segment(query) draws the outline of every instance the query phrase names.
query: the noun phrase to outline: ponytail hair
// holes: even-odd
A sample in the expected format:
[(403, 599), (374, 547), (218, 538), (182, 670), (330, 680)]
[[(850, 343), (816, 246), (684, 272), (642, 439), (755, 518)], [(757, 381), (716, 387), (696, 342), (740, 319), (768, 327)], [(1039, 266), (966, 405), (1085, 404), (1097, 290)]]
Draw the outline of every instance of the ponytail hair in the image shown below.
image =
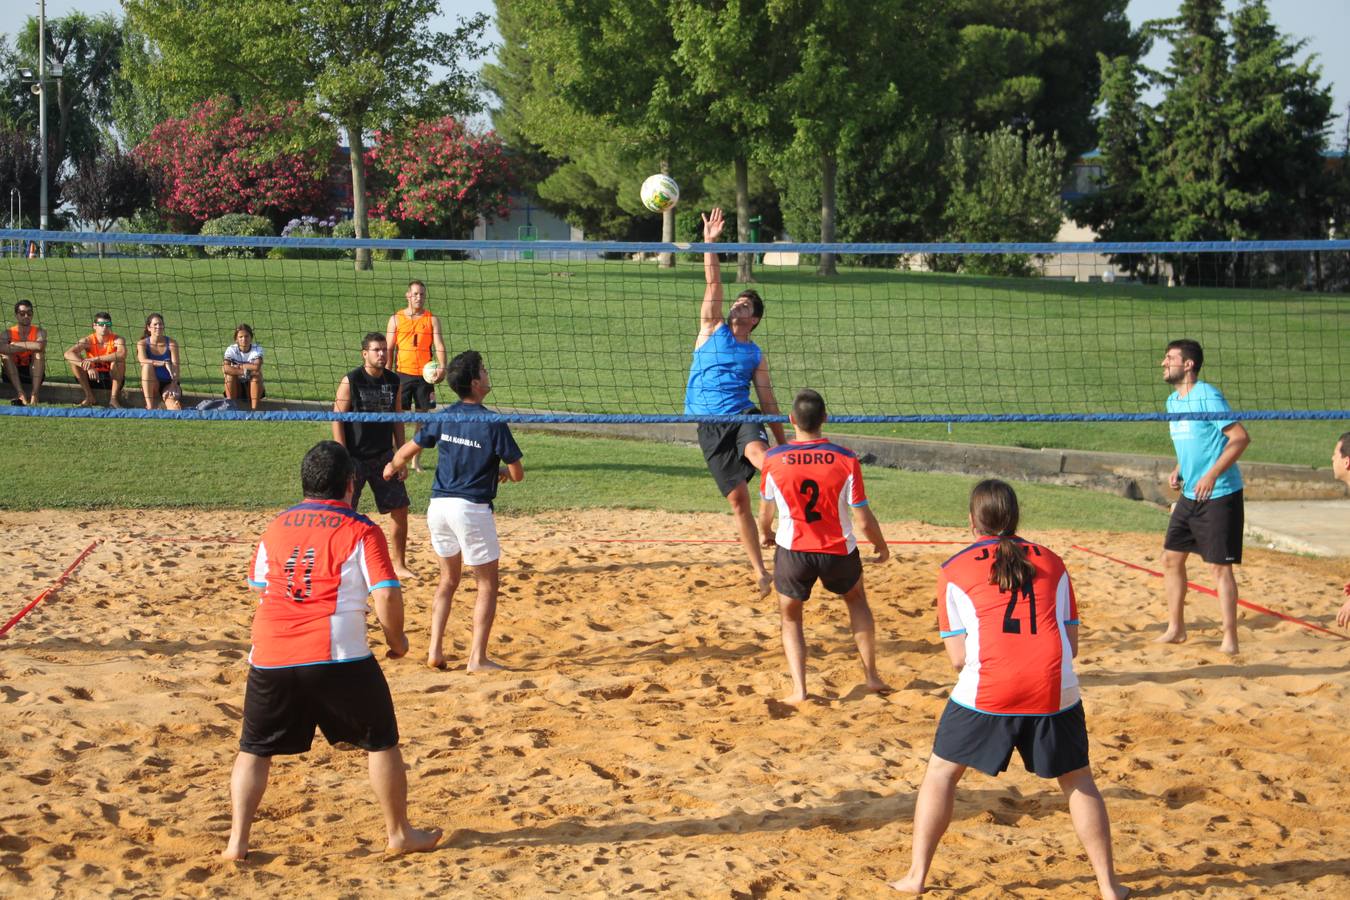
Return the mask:
[(1015, 493), (1010, 485), (998, 479), (987, 479), (977, 484), (972, 490), (970, 497), (970, 514), (975, 530), (980, 534), (998, 538), (989, 583), (998, 585), (1002, 592), (1023, 591), (1034, 578), (1036, 568), (1028, 561), (1025, 546), (1013, 540), (1019, 523), (1020, 511)]

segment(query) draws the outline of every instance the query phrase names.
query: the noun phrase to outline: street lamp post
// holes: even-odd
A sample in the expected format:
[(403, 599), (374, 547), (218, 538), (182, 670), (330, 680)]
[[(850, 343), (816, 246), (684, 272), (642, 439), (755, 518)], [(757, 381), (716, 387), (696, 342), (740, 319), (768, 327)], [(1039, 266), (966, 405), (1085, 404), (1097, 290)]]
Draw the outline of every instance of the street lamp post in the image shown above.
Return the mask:
[[(20, 75), (26, 81), (31, 81), (33, 93), (37, 95), (39, 104), (40, 179), (39, 202), (39, 230), (45, 232), (48, 228), (48, 180), (47, 105), (45, 90), (48, 79), (45, 34), (45, 0), (39, 0), (38, 67), (36, 72), (26, 68), (20, 69)], [(61, 66), (51, 66), (51, 76), (59, 77), (62, 73)], [(45, 258), (45, 241), (40, 241), (39, 246), (41, 255)]]

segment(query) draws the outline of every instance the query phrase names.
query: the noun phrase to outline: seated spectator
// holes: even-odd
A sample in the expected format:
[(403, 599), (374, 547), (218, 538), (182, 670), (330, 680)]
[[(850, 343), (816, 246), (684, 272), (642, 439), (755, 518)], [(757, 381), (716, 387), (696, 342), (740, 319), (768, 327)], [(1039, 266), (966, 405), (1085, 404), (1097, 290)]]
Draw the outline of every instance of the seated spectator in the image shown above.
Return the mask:
[[(0, 378), (11, 384), (17, 393), (12, 402), (16, 405), (38, 405), (39, 393), (45, 373), (45, 349), (47, 337), (45, 330), (33, 325), (34, 307), (31, 301), (24, 299), (17, 302), (14, 307), (16, 323), (0, 334)], [(24, 392), (24, 381), (29, 385), (28, 393)]]
[(112, 331), (111, 315), (107, 312), (99, 312), (94, 315), (93, 332), (66, 350), (64, 356), (85, 395), (79, 406), (86, 407), (95, 406), (94, 387), (110, 390), (109, 407), (121, 408), (120, 396), (125, 377), (126, 347), (124, 339)]
[(241, 400), (246, 393), (252, 410), (257, 410), (259, 401), (266, 396), (263, 381), (263, 347), (254, 342), (252, 327), (242, 322), (235, 330), (235, 343), (225, 349), (222, 370), (224, 377), (224, 396), (232, 400)]
[(164, 409), (181, 410), (180, 357), (178, 342), (166, 335), (164, 317), (158, 313), (152, 313), (147, 317), (143, 336), (136, 346), (138, 361), (141, 367), (141, 381), (147, 410), (154, 409), (156, 398), (161, 399)]

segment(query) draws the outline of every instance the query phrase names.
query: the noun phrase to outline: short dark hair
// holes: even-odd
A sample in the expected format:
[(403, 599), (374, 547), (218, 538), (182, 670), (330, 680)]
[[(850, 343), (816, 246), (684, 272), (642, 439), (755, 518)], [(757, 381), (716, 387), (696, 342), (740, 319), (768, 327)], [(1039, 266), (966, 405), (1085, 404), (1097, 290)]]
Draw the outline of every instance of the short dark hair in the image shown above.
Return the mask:
[(14, 313), (17, 314), (20, 310), (22, 308), (26, 306), (31, 310), (35, 308), (32, 301), (27, 299), (21, 299), (14, 304)]
[(362, 341), (362, 350), (368, 350), (373, 342), (386, 343), (387, 339), (385, 334), (374, 332), (369, 332), (364, 337)]
[(422, 280), (418, 279), (411, 279), (408, 284), (408, 289), (411, 289), (414, 285), (421, 286), (425, 291), (426, 285)]
[(819, 431), (825, 419), (826, 411), (826, 406), (822, 396), (817, 391), (808, 388), (802, 390), (796, 395), (793, 406), (793, 417), (798, 427), (807, 432), (815, 433)]
[(754, 317), (758, 319), (762, 319), (764, 314), (764, 302), (758, 293), (753, 289), (747, 289), (739, 293), (736, 299), (746, 298), (750, 300)]
[(94, 314), (93, 319), (95, 321), (99, 320), (100, 318), (111, 321), (112, 317), (110, 313), (106, 311), (99, 311)]
[(1342, 456), (1350, 456), (1350, 431), (1349, 431), (1342, 434), (1338, 440), (1336, 446), (1339, 449)]
[(255, 336), (252, 327), (246, 323), (239, 323), (234, 330), (234, 333), (237, 337), (238, 332), (243, 331), (247, 333), (251, 339)]
[(302, 490), (304, 498), (317, 499), (340, 500), (345, 497), (348, 484), (354, 473), (354, 463), (346, 447), (334, 441), (329, 440), (320, 442), (310, 449), (302, 460), (301, 470)]
[(467, 350), (455, 356), (449, 363), (447, 367), (446, 382), (461, 400), (472, 393), (472, 382), (481, 376), (483, 364), (482, 355), (476, 350)]
[(1165, 349), (1169, 350), (1176, 349), (1180, 351), (1184, 360), (1189, 360), (1193, 362), (1193, 371), (1198, 374), (1203, 364), (1204, 358), (1203, 349), (1197, 341), (1190, 339), (1179, 339), (1170, 342)]

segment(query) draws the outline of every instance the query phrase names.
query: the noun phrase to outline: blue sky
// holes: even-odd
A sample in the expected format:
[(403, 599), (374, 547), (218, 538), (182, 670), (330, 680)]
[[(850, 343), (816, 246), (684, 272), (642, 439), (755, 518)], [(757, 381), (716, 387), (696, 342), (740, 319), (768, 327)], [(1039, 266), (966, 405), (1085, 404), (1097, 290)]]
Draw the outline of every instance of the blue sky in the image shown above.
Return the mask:
[[(1335, 112), (1342, 117), (1350, 100), (1350, 56), (1335, 44), (1350, 35), (1350, 3), (1345, 0), (1266, 0), (1276, 25), (1287, 34), (1307, 40), (1306, 53), (1315, 53), (1322, 68), (1323, 82), (1332, 84)], [(95, 14), (121, 11), (117, 0), (47, 0), (48, 17), (56, 17), (74, 10)], [(1179, 0), (1131, 0), (1127, 13), (1136, 25), (1144, 20), (1174, 15), (1179, 6)], [(457, 17), (481, 11), (493, 14), (496, 5), (490, 0), (441, 0), (447, 30)], [(10, 23), (23, 14), (37, 15), (38, 0), (4, 0)], [(1160, 67), (1166, 62), (1167, 46), (1156, 47), (1148, 62), (1153, 67)], [(1333, 141), (1339, 143), (1344, 121), (1343, 117)], [(1230, 9), (1238, 6), (1237, 0), (1226, 0)], [(498, 38), (494, 27), (490, 37)]]

